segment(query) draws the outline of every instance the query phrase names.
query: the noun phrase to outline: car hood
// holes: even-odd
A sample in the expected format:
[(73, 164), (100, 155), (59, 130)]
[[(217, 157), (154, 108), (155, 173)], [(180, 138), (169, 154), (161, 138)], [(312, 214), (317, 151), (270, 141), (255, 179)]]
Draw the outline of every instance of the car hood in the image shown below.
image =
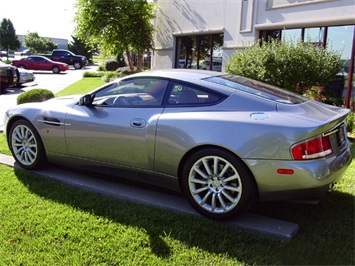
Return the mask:
[(3, 69), (15, 69), (17, 68), (11, 65), (7, 64), (6, 64), (2, 62), (0, 62), (0, 68)]
[(43, 103), (53, 105), (67, 105), (76, 104), (83, 95), (81, 94), (77, 94), (75, 95), (71, 95), (58, 97), (50, 99)]
[(82, 95), (71, 95), (69, 96), (65, 96), (54, 98), (41, 102), (35, 102), (25, 103), (18, 105), (15, 107), (8, 110), (9, 111), (17, 110), (21, 113), (20, 109), (25, 109), (50, 110), (59, 109), (65, 107), (71, 107), (78, 103), (79, 100)]

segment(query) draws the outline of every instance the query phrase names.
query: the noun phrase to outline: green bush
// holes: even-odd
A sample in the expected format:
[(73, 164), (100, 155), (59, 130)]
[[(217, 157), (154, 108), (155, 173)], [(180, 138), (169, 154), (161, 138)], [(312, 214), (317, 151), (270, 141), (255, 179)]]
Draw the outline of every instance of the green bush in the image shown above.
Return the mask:
[(97, 69), (97, 71), (106, 71), (106, 69), (104, 64), (100, 64)]
[(313, 45), (309, 43), (295, 42), (282, 42), (272, 41), (269, 43), (255, 43), (254, 45), (247, 47), (243, 50), (235, 53), (232, 57), (226, 64), (226, 72), (247, 77), (268, 83), (280, 87), (303, 94), (309, 89), (315, 86), (324, 86), (338, 73), (342, 66), (340, 59), (341, 55), (337, 52), (327, 50)]
[(109, 71), (111, 72), (105, 72), (103, 76), (102, 75), (102, 80), (105, 82), (109, 82), (117, 78), (118, 77), (117, 72), (113, 71)]
[(348, 133), (350, 133), (355, 134), (355, 113), (351, 113), (347, 118), (346, 128)]
[(87, 71), (83, 73), (83, 77), (85, 78), (92, 77), (101, 77), (105, 75), (105, 73), (103, 72), (91, 72)]
[(120, 65), (118, 61), (114, 60), (109, 60), (111, 61), (107, 61), (105, 64), (105, 69), (108, 71), (114, 71), (120, 67)]
[(55, 97), (52, 91), (45, 89), (33, 89), (20, 94), (17, 98), (17, 104), (20, 104), (32, 102), (42, 102)]

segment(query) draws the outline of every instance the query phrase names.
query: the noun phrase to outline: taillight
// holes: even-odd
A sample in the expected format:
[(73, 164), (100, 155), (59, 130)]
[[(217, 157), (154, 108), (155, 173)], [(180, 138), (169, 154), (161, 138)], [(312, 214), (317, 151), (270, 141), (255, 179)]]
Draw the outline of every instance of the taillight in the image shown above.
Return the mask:
[(301, 143), (297, 144), (291, 148), (292, 155), (295, 161), (296, 160), (307, 160), (320, 158), (325, 157), (333, 153), (329, 136), (320, 136), (316, 138), (315, 139), (307, 140)]

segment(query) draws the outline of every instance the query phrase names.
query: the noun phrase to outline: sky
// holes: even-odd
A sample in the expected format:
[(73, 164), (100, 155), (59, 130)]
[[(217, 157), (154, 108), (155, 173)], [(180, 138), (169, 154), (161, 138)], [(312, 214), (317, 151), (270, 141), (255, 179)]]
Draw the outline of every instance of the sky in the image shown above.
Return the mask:
[(28, 32), (37, 32), (42, 37), (61, 38), (71, 40), (71, 35), (74, 35), (75, 26), (74, 19), (76, 10), (75, 7), (76, 0), (14, 0), (16, 1), (1, 0), (0, 17), (0, 22), (3, 18), (10, 19), (16, 31), (16, 35), (27, 35)]

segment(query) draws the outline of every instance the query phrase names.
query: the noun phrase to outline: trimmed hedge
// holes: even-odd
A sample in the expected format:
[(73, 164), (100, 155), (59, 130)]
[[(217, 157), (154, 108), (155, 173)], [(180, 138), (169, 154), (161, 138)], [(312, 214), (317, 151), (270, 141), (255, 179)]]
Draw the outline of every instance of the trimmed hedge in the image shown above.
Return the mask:
[(91, 72), (87, 71), (83, 73), (83, 77), (85, 78), (92, 77), (101, 77), (105, 75), (105, 72)]
[(39, 89), (33, 89), (25, 92), (21, 94), (17, 97), (17, 104), (20, 104), (32, 102), (42, 102), (55, 97), (52, 91), (45, 89), (41, 89), (37, 88)]

